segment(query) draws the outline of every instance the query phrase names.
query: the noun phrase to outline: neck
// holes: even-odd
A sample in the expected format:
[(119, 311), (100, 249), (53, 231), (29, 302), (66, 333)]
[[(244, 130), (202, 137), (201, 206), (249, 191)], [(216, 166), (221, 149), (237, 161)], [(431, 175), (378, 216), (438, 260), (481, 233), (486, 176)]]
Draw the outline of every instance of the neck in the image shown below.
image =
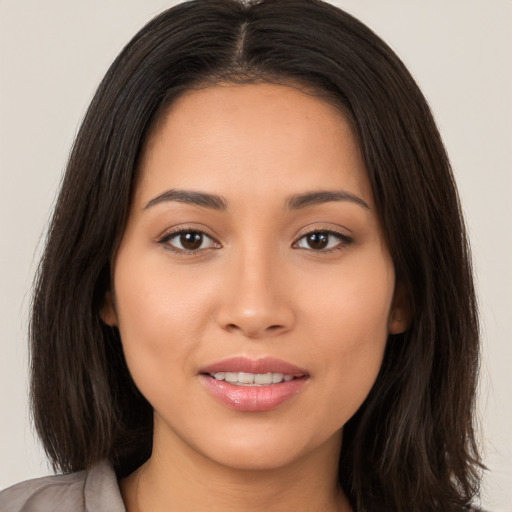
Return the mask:
[(337, 481), (339, 451), (341, 442), (328, 442), (313, 453), (282, 467), (261, 469), (229, 468), (204, 457), (187, 445), (171, 449), (164, 441), (155, 436), (153, 454), (149, 460), (134, 473), (121, 482), (121, 490), (128, 512), (160, 512), (167, 511), (194, 512), (206, 510), (210, 512), (252, 511), (280, 512), (321, 510), (325, 512), (350, 512), (351, 509), (345, 496), (338, 486)]

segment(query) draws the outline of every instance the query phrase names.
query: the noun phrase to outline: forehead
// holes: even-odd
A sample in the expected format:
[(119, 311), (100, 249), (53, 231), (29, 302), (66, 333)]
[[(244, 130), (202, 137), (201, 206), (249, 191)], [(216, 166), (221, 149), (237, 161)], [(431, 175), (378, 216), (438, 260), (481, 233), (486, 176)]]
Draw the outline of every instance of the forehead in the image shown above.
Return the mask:
[(142, 201), (166, 188), (187, 187), (214, 193), (240, 195), (244, 190), (254, 197), (282, 192), (287, 194), (322, 188), (345, 188), (370, 202), (371, 194), (364, 164), (351, 124), (342, 111), (331, 103), (315, 95), (291, 86), (264, 83), (245, 85), (227, 84), (187, 91), (175, 100), (156, 123), (148, 139), (140, 161), (140, 179), (136, 194)]

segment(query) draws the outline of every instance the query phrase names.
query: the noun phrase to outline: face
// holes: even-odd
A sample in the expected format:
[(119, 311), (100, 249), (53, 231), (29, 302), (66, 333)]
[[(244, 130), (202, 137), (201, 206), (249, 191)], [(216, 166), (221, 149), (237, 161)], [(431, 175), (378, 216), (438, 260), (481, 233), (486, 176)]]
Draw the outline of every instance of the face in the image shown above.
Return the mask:
[(114, 261), (113, 286), (103, 310), (103, 321), (119, 327), (127, 363), (136, 384), (155, 410), (155, 453), (165, 448), (176, 453), (184, 450), (222, 465), (239, 468), (276, 468), (322, 453), (339, 453), (342, 428), (367, 397), (380, 368), (388, 334), (404, 330), (403, 316), (395, 295), (395, 273), (379, 224), (365, 167), (349, 123), (337, 109), (316, 97), (283, 85), (256, 84), (239, 86), (226, 85), (190, 91), (177, 99), (155, 128), (142, 155), (140, 174), (127, 226)]

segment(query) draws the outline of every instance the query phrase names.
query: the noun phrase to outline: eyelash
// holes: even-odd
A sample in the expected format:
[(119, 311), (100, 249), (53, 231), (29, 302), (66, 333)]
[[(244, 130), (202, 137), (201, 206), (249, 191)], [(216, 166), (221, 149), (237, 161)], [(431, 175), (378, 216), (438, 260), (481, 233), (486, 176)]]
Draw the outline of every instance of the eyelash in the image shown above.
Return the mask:
[[(170, 251), (179, 255), (188, 256), (195, 255), (202, 251), (207, 250), (211, 248), (215, 248), (220, 247), (220, 244), (213, 239), (210, 235), (203, 231), (198, 229), (181, 229), (171, 232), (165, 233), (161, 238), (157, 240), (157, 244), (162, 245), (165, 249)], [(195, 234), (211, 240), (213, 247), (193, 249), (181, 249), (173, 246), (169, 242), (175, 238), (176, 238), (187, 234)]]
[[(204, 231), (197, 229), (182, 229), (164, 234), (161, 238), (157, 240), (157, 244), (165, 247), (165, 249), (177, 254), (184, 256), (193, 256), (200, 252), (214, 248), (219, 248), (220, 244)], [(342, 250), (353, 242), (352, 238), (342, 233), (336, 231), (325, 229), (318, 229), (306, 233), (300, 236), (292, 245), (293, 248), (304, 249), (316, 253), (327, 254)], [(173, 239), (186, 234), (190, 234), (199, 235), (204, 238), (210, 239), (212, 243), (211, 247), (194, 249), (185, 249), (175, 247), (169, 242)], [(313, 235), (325, 235), (330, 238), (334, 236), (339, 242), (333, 247), (326, 249), (316, 249), (298, 246), (299, 242)]]
[(333, 237), (338, 240), (338, 243), (333, 247), (326, 249), (320, 249), (316, 250), (312, 248), (307, 248), (297, 247), (299, 248), (311, 251), (315, 253), (328, 254), (345, 249), (348, 246), (353, 242), (352, 238), (344, 234), (337, 231), (326, 229), (318, 229), (316, 230), (310, 231), (304, 234), (295, 242), (294, 242), (293, 246), (296, 247), (300, 241), (305, 239), (313, 235), (326, 235), (330, 238)]

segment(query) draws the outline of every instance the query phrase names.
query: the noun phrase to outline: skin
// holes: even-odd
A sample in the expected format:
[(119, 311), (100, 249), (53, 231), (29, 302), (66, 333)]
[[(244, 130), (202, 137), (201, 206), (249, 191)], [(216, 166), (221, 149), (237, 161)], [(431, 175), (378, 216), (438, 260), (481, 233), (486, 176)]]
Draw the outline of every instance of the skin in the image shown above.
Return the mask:
[[(148, 462), (120, 484), (128, 512), (220, 510), (315, 511), (351, 510), (337, 483), (337, 467), (344, 425), (361, 405), (375, 381), (381, 365), (388, 334), (405, 330), (406, 314), (396, 289), (394, 268), (381, 231), (365, 167), (350, 124), (336, 107), (295, 87), (269, 84), (224, 85), (189, 91), (174, 102), (151, 133), (141, 159), (140, 174), (129, 219), (114, 262), (112, 290), (107, 296), (102, 316), (105, 322), (119, 327), (128, 366), (137, 385), (156, 411), (153, 455)], [(275, 409), (264, 412), (241, 412), (227, 407), (212, 397), (202, 382), (200, 368), (232, 356), (277, 357), (308, 371), (308, 379), (301, 391)], [(226, 206), (223, 210), (157, 198), (167, 191), (176, 189), (220, 195)], [(347, 192), (357, 199), (329, 200), (298, 208), (289, 208), (290, 196), (316, 191)], [(168, 234), (181, 229), (206, 233), (197, 252), (180, 249), (180, 236)], [(324, 232), (329, 248), (312, 247), (305, 235), (315, 230)]]

